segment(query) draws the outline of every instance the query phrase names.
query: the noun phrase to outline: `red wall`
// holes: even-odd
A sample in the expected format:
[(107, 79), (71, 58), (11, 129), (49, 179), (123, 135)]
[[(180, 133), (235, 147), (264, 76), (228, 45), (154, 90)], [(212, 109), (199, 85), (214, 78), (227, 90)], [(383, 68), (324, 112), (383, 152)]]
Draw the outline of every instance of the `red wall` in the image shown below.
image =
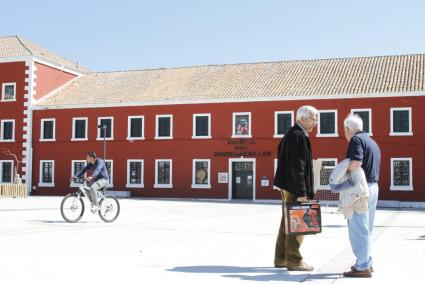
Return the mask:
[[(373, 137), (381, 147), (382, 157), (380, 188), (380, 200), (425, 201), (425, 192), (421, 191), (425, 186), (425, 177), (422, 173), (425, 163), (423, 156), (425, 141), (425, 127), (420, 122), (421, 111), (425, 110), (425, 97), (407, 97), (405, 98), (383, 98), (295, 101), (185, 105), (83, 109), (51, 110), (34, 111), (34, 138), (33, 185), (38, 185), (39, 160), (55, 160), (55, 188), (38, 188), (34, 194), (64, 194), (69, 192), (69, 177), (71, 173), (71, 160), (84, 159), (86, 151), (95, 150), (101, 157), (103, 141), (96, 141), (97, 129), (97, 118), (103, 116), (114, 116), (114, 141), (107, 141), (107, 159), (113, 159), (113, 183), (116, 190), (126, 190), (127, 166), (127, 159), (144, 159), (144, 189), (130, 189), (133, 196), (228, 198), (228, 184), (217, 184), (217, 172), (228, 172), (228, 157), (214, 157), (214, 152), (228, 152), (235, 151), (235, 145), (228, 144), (232, 131), (232, 112), (251, 112), (252, 132), (255, 144), (248, 144), (244, 151), (266, 152), (271, 151), (271, 156), (256, 156), (256, 199), (280, 198), (279, 194), (272, 189), (276, 151), (279, 139), (274, 137), (274, 111), (296, 111), (301, 105), (310, 104), (321, 110), (338, 109), (338, 131), (339, 137), (331, 138), (316, 137), (315, 129), (311, 136), (314, 158), (334, 158), (343, 159), (348, 145), (343, 135), (343, 119), (353, 108), (372, 108), (372, 127)], [(390, 157), (413, 157), (413, 181), (414, 191), (406, 192), (390, 191)], [(390, 136), (390, 107), (412, 107), (414, 136)], [(192, 159), (211, 159), (211, 189), (192, 189)], [(155, 159), (173, 159), (173, 189), (153, 189), (155, 173), (154, 165)], [(192, 115), (196, 113), (211, 113), (211, 123), (212, 139), (192, 139)], [(131, 142), (127, 141), (127, 120), (129, 115), (145, 115), (145, 140)], [(155, 140), (155, 116), (161, 114), (173, 114), (173, 140)], [(89, 117), (89, 142), (71, 142), (73, 117)], [(56, 142), (39, 142), (40, 122), (41, 118), (56, 118)], [(262, 176), (267, 176), (270, 182), (270, 187), (261, 187), (260, 180)]]
[[(11, 157), (1, 153), (4, 150), (10, 150), (13, 154), (17, 155), (19, 160), (22, 160), (22, 153), (23, 149), (22, 145), (23, 141), (23, 130), (24, 108), (24, 103), (26, 100), (24, 97), (26, 83), (25, 80), (26, 76), (25, 72), (27, 68), (24, 62), (12, 62), (8, 63), (0, 63), (0, 98), (1, 100), (2, 83), (16, 83), (16, 101), (8, 102), (4, 102), (0, 100), (0, 120), (5, 119), (15, 119), (15, 143), (4, 142), (0, 142), (0, 160), (15, 160)], [(19, 169), (19, 173), (22, 174), (22, 173)], [(16, 166), (15, 161), (14, 164)]]
[(35, 63), (36, 69), (36, 90), (35, 99), (38, 100), (50, 92), (60, 87), (77, 76), (57, 69), (39, 63)]

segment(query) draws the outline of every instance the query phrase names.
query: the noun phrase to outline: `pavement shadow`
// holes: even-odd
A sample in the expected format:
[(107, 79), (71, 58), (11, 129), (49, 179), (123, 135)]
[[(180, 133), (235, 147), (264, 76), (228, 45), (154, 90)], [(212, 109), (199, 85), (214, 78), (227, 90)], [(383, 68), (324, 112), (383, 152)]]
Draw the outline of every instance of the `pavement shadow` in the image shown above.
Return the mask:
[(325, 228), (343, 228), (348, 226), (346, 225), (323, 225), (322, 228), (324, 227)]
[[(34, 223), (51, 224), (71, 224), (63, 220), (28, 220), (28, 222)], [(80, 221), (77, 223), (89, 223), (86, 221)]]
[(327, 279), (338, 279), (338, 274), (326, 273), (321, 273), (315, 274), (295, 272), (293, 273), (283, 269), (268, 267), (251, 267), (229, 266), (184, 266), (180, 267), (175, 267), (166, 271), (189, 273), (198, 273), (221, 274), (222, 277), (233, 278), (238, 278), (241, 280), (264, 282), (262, 281), (279, 281), (300, 282), (312, 280)]

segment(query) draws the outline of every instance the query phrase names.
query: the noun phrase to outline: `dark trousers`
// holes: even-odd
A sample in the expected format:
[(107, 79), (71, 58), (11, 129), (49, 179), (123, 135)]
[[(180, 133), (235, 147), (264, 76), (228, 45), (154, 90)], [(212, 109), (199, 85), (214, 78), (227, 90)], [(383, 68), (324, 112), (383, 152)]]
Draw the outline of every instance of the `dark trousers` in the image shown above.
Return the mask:
[[(303, 235), (293, 236), (286, 235), (285, 230), (285, 222), (283, 212), (284, 208), (282, 203), (282, 216), (278, 235), (276, 243), (275, 252), (275, 257), (274, 262), (276, 266), (286, 265), (290, 267), (296, 267), (300, 265), (303, 259), (300, 252), (300, 247), (303, 241), (304, 237)], [(297, 197), (293, 194), (287, 191), (283, 190), (283, 202), (293, 202), (297, 200)]]

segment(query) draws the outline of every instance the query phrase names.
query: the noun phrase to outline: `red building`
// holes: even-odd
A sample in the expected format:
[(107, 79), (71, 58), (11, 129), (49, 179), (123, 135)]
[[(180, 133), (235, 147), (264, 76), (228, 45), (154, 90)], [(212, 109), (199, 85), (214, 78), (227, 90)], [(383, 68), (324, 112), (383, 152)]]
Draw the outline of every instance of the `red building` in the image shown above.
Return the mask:
[[(357, 113), (364, 119), (365, 129), (381, 146), (382, 156), (380, 200), (425, 201), (425, 177), (420, 174), (425, 165), (422, 153), (425, 149), (425, 127), (420, 121), (420, 112), (425, 110), (425, 55), (413, 55), (241, 64), (100, 73), (90, 72), (78, 65), (56, 57), (42, 58), (31, 48), (25, 58), (0, 56), (0, 82), (3, 86), (0, 117), (2, 122), (2, 138), (11, 136), (11, 120), (14, 120), (13, 139), (0, 139), (0, 149), (7, 147), (24, 161), (17, 171), (25, 176), (31, 194), (50, 195), (64, 194), (70, 191), (69, 177), (84, 166), (85, 153), (91, 149), (103, 156), (104, 136), (106, 141), (106, 159), (111, 175), (111, 186), (115, 191), (131, 192), (131, 196), (242, 199), (271, 199), (280, 197), (272, 186), (276, 160), (276, 148), (285, 130), (294, 123), (296, 109), (305, 104), (313, 105), (320, 111), (318, 127), (311, 135), (314, 158), (323, 160), (323, 166), (332, 166), (344, 158), (347, 145), (343, 132), (343, 119), (351, 112)], [(12, 159), (4, 153), (0, 155), (0, 182), (12, 182), (7, 170)], [(0, 38), (0, 45), (11, 40), (26, 42), (17, 37)], [(3, 95), (11, 98), (11, 83), (13, 87), (15, 100), (3, 99)], [(319, 189), (327, 190), (326, 180), (322, 179)], [(97, 126), (106, 125), (106, 134)]]

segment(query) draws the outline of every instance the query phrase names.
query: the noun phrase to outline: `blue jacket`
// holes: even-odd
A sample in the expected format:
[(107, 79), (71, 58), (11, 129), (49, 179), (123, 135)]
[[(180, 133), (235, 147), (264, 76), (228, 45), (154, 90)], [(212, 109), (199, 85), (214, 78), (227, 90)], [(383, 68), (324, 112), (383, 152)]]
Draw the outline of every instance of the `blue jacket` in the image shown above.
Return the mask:
[(77, 175), (77, 177), (82, 177), (88, 170), (92, 170), (93, 182), (96, 182), (97, 180), (104, 179), (109, 180), (109, 176), (105, 163), (103, 159), (97, 158), (94, 164), (92, 164), (88, 163), (85, 168), (80, 171)]

